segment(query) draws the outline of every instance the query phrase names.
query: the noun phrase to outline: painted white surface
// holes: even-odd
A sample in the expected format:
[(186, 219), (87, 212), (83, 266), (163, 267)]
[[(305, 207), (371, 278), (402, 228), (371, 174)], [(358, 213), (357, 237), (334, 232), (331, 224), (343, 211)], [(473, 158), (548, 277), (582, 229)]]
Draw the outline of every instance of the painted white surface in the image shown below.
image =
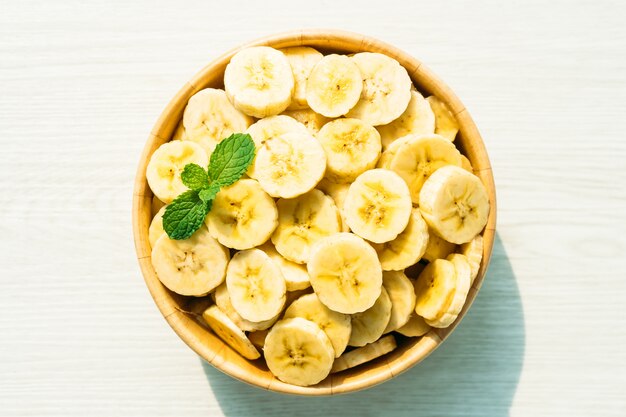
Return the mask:
[[(507, 415), (626, 416), (626, 50), (625, 3), (617, 1), (466, 1), (462, 2), (368, 1), (170, 1), (1, 1), (0, 10), (0, 415), (148, 415), (209, 416), (268, 415), (502, 416)], [(477, 121), (490, 153), (498, 188), (498, 239), (489, 275), (470, 313), (452, 337), (425, 362), (392, 381), (364, 392), (326, 399), (295, 398), (264, 392), (230, 379), (199, 360), (169, 328), (156, 309), (142, 281), (134, 255), (130, 222), (132, 183), (141, 147), (160, 111), (183, 83), (213, 58), (239, 43), (271, 33), (301, 27), (335, 27), (365, 33), (396, 45), (421, 59), (453, 87)]]

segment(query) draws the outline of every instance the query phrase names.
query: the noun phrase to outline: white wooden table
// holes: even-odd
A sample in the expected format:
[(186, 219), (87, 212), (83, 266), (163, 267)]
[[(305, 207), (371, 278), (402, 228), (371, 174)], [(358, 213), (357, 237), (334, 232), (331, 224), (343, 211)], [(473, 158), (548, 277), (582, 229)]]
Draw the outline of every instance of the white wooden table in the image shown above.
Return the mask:
[[(476, 1), (448, 2), (386, 1), (250, 2), (184, 1), (0, 1), (0, 415), (108, 415), (245, 416), (249, 415), (436, 416), (475, 415), (626, 416), (626, 51), (625, 2), (613, 1)], [(333, 27), (361, 32), (395, 44), (425, 62), (454, 88), (474, 117), (489, 149), (498, 189), (498, 235), (492, 264), (480, 295), (462, 325), (439, 350), (421, 364), (392, 381), (367, 391), (333, 398), (313, 399), (277, 395), (239, 383), (206, 365), (178, 339), (159, 314), (144, 285), (136, 263), (131, 234), (131, 187), (141, 148), (160, 111), (183, 83), (213, 58), (235, 45), (270, 33), (303, 27)]]

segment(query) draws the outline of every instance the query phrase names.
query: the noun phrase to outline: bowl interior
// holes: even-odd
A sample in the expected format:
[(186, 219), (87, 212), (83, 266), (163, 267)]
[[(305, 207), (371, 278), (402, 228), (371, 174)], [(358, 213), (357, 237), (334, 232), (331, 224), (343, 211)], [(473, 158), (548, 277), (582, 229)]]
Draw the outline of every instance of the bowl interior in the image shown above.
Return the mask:
[[(146, 283), (159, 309), (170, 325), (187, 345), (218, 369), (244, 382), (267, 389), (287, 393), (311, 395), (323, 395), (343, 393), (370, 387), (386, 380), (408, 369), (426, 357), (451, 333), (470, 307), (482, 283), (490, 257), (495, 233), (496, 205), (494, 183), (489, 159), (478, 130), (466, 109), (453, 92), (427, 68), (414, 58), (394, 47), (377, 40), (357, 34), (332, 30), (310, 30), (291, 32), (264, 38), (241, 46), (223, 55), (204, 68), (179, 91), (164, 110), (151, 132), (141, 157), (136, 177), (133, 201), (133, 229), (138, 260)], [(166, 289), (157, 278), (150, 259), (151, 248), (148, 239), (148, 230), (151, 219), (152, 193), (147, 184), (145, 173), (148, 161), (155, 149), (170, 139), (181, 118), (188, 99), (199, 90), (209, 87), (223, 88), (223, 76), (225, 68), (233, 54), (244, 47), (266, 45), (276, 48), (305, 45), (314, 47), (324, 53), (381, 52), (399, 61), (407, 70), (418, 90), (426, 96), (434, 95), (446, 103), (458, 120), (460, 127), (455, 143), (462, 153), (466, 155), (474, 168), (474, 173), (480, 177), (489, 192), (491, 208), (488, 222), (484, 232), (484, 253), (480, 270), (469, 293), (464, 307), (455, 323), (445, 329), (433, 329), (421, 338), (405, 338), (396, 334), (398, 349), (383, 357), (337, 374), (333, 374), (316, 386), (300, 387), (286, 384), (276, 379), (268, 370), (263, 359), (248, 362), (219, 339), (189, 312), (199, 313), (209, 304), (207, 300), (180, 296)]]

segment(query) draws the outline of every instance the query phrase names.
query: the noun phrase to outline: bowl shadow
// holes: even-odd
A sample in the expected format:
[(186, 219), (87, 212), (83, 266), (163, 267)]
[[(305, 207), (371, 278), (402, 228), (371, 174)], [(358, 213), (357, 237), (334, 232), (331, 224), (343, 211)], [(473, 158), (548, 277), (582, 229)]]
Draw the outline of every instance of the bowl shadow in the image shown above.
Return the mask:
[(263, 390), (240, 382), (224, 374), (202, 360), (202, 366), (214, 394), (225, 416), (279, 415), (283, 413), (300, 416), (340, 415), (345, 416), (439, 416), (474, 415), (486, 417), (508, 415), (520, 377), (525, 347), (525, 335), (522, 304), (515, 276), (501, 238), (496, 234), (490, 266), (478, 296), (462, 322), (442, 345), (431, 355), (413, 368), (391, 380), (366, 390), (338, 396), (324, 397), (293, 396)]

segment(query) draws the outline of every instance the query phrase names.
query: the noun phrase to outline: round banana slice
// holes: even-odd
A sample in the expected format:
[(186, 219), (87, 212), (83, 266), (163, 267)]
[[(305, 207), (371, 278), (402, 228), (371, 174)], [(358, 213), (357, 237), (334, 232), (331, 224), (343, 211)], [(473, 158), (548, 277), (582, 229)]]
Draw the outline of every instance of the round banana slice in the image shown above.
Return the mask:
[(336, 373), (362, 364), (373, 360), (386, 354), (394, 350), (397, 346), (394, 338), (392, 335), (388, 335), (375, 342), (353, 350), (344, 354), (340, 357), (336, 359), (331, 370), (331, 373)]
[(267, 365), (271, 372), (279, 379), (284, 382), (300, 386), (310, 386), (318, 383), (329, 375), (334, 359), (334, 352), (332, 344), (325, 332), (314, 323), (299, 317), (279, 321), (271, 330), (266, 338), (263, 350)]
[(381, 136), (382, 146), (384, 150), (394, 141), (399, 138), (411, 134), (423, 135), (435, 133), (435, 116), (428, 102), (418, 91), (410, 90), (411, 98), (407, 108), (401, 116), (390, 123), (385, 125), (379, 126), (377, 128)]
[(363, 89), (358, 103), (347, 113), (347, 117), (358, 118), (373, 126), (386, 125), (401, 116), (407, 108), (411, 97), (411, 80), (406, 70), (395, 60), (385, 55), (378, 53), (363, 52), (355, 54), (351, 58), (358, 68), (361, 74), (363, 82)]
[(311, 256), (307, 266), (312, 286), (322, 303), (332, 310), (346, 314), (352, 314), (362, 312), (372, 307), (380, 295), (382, 287), (382, 270), (375, 251), (372, 247), (361, 238), (351, 233), (338, 233), (322, 239), (312, 249)]
[(150, 225), (149, 230), (149, 240), (151, 247), (154, 247), (155, 243), (165, 232), (163, 226), (163, 215), (167, 206), (163, 206), (157, 213), (154, 217)]
[(287, 58), (283, 53), (273, 48), (264, 46), (257, 46), (241, 50), (234, 55), (225, 70), (224, 79), (226, 94), (235, 107), (247, 115), (260, 118), (278, 114), (285, 110), (290, 104), (295, 82), (291, 67)]
[(427, 246), (422, 258), (430, 262), (434, 261), (436, 259), (444, 259), (453, 252), (455, 251), (456, 245), (452, 243), (448, 242), (440, 237), (431, 230), (428, 230), (429, 237)]
[(289, 132), (275, 138), (260, 148), (255, 159), (254, 175), (264, 190), (273, 197), (294, 198), (311, 190), (323, 178), (326, 167), (326, 156), (320, 143), (311, 135), (307, 132)]
[(471, 173), (473, 173), (473, 168), (470, 161), (469, 160), (466, 156), (462, 155), (461, 156), (461, 167), (467, 171)]
[(382, 336), (389, 322), (392, 308), (392, 302), (385, 288), (383, 287), (380, 295), (373, 306), (363, 312), (353, 314), (351, 322), (353, 328), (347, 345), (354, 346), (364, 346), (377, 340)]
[(425, 252), (429, 241), (428, 227), (417, 208), (412, 208), (409, 220), (407, 227), (393, 240), (381, 244), (371, 243), (378, 254), (383, 270), (388, 271), (398, 271), (403, 270), (416, 263), (421, 259)]
[(176, 293), (188, 296), (204, 296), (221, 284), (224, 280), (226, 269), (229, 259), (229, 251), (210, 235), (204, 225), (187, 240), (172, 240), (165, 233), (157, 240), (152, 250), (151, 258), (152, 264), (159, 279), (167, 288)]
[(391, 171), (383, 169), (374, 169), (362, 173), (350, 186), (344, 204), (344, 213), (347, 224), (354, 233), (374, 243), (383, 243), (395, 239), (407, 226), (411, 212), (412, 205), (408, 187), (404, 181), (398, 175)]
[(293, 118), (299, 122), (305, 125), (309, 131), (312, 135), (316, 135), (323, 126), (331, 120), (331, 119), (319, 114), (314, 111), (310, 109), (305, 109), (301, 110), (287, 111), (282, 114)]
[(252, 179), (242, 179), (230, 186), (220, 190), (213, 201), (211, 209), (205, 220), (211, 234), (215, 238), (222, 244), (230, 248), (241, 250), (248, 249), (262, 244), (268, 240), (278, 225), (278, 212), (274, 201), (261, 187), (258, 182)]
[(186, 141), (174, 141), (165, 143), (155, 150), (151, 157), (146, 170), (146, 177), (150, 188), (157, 197), (157, 198), (166, 203), (170, 203), (179, 195), (188, 190), (182, 181), (180, 175), (186, 164), (194, 163), (202, 167), (207, 167), (209, 159), (206, 152), (202, 147), (192, 142)]
[(314, 67), (310, 73), (306, 88), (306, 99), (311, 109), (327, 117), (334, 118), (345, 114), (357, 104), (362, 93), (363, 83), (358, 67), (348, 56), (332, 54), (323, 57)]
[(323, 304), (315, 293), (311, 293), (303, 296), (294, 301), (285, 311), (284, 316), (285, 319), (296, 317), (300, 317), (311, 321), (317, 324), (328, 336), (334, 348), (335, 357), (339, 357), (343, 353), (347, 346), (351, 333), (352, 328), (350, 315), (340, 313), (331, 310)]
[(249, 321), (258, 322), (272, 319), (282, 311), (285, 303), (286, 283), (279, 268), (264, 252), (258, 249), (250, 249), (235, 253), (226, 271), (226, 283), (232, 305), (240, 316)]
[(269, 328), (264, 330), (254, 331), (247, 334), (247, 336), (250, 341), (255, 347), (259, 349), (263, 349), (265, 342), (267, 336), (269, 332)]
[(413, 284), (402, 271), (387, 271), (383, 273), (383, 286), (386, 290), (391, 301), (392, 307), (389, 321), (383, 333), (388, 333), (397, 329), (405, 325), (409, 320), (415, 309), (416, 298)]
[(183, 115), (183, 123), (184, 135), (181, 139), (192, 141), (202, 146), (209, 155), (221, 141), (236, 133), (245, 131), (253, 120), (235, 108), (228, 99), (224, 90), (211, 88), (200, 90), (189, 99)]
[(349, 232), (350, 230), (345, 220), (345, 216), (343, 212), (343, 209), (345, 198), (349, 189), (349, 184), (343, 183), (336, 183), (332, 182), (325, 178), (323, 178), (317, 186), (318, 189), (322, 191), (329, 196), (334, 200), (335, 204), (339, 210), (342, 221), (341, 230), (343, 232)]
[(217, 335), (232, 348), (239, 353), (245, 358), (252, 360), (260, 358), (260, 354), (242, 330), (237, 327), (228, 317), (225, 313), (220, 310), (217, 306), (213, 305), (203, 312), (202, 318)]
[(382, 168), (388, 169), (391, 161), (395, 155), (402, 145), (414, 138), (419, 136), (410, 134), (403, 137), (398, 138), (389, 144), (382, 154), (377, 164), (377, 167)]
[(335, 182), (342, 183), (351, 183), (364, 171), (374, 168), (380, 156), (381, 148), (380, 136), (376, 129), (357, 119), (341, 118), (324, 125), (316, 137), (324, 149), (327, 159), (326, 177)]
[(419, 196), (419, 206), (422, 215), (431, 228), (441, 237), (449, 242), (458, 244), (467, 243), (480, 233), (486, 225), (490, 208), (488, 195), (484, 186), (478, 177), (457, 166), (446, 166), (434, 172), (424, 184)]
[(308, 262), (312, 245), (324, 237), (335, 234), (341, 230), (341, 219), (340, 214), (332, 199), (320, 191), (315, 189), (294, 199), (279, 199), (277, 205), (279, 216), (279, 223), (271, 239), (277, 250), (282, 256), (291, 261), (302, 264)]
[(177, 140), (187, 140), (187, 136), (182, 120), (181, 120), (177, 126), (170, 140), (172, 141)]
[(454, 141), (459, 129), (459, 125), (454, 116), (445, 103), (434, 96), (429, 96), (426, 100), (428, 101), (435, 117), (435, 133), (442, 136), (450, 141)]
[(456, 273), (456, 284), (454, 294), (446, 311), (433, 320), (425, 319), (426, 323), (433, 327), (440, 328), (445, 328), (449, 326), (455, 321), (463, 307), (471, 284), (471, 269), (466, 256), (461, 254), (452, 254), (447, 259), (453, 263)]
[(276, 265), (280, 268), (286, 283), (286, 290), (290, 292), (302, 290), (310, 287), (310, 279), (305, 265), (299, 264), (288, 260), (278, 253), (274, 246), (269, 242), (258, 248), (264, 251)]
[(419, 201), (419, 193), (424, 183), (433, 172), (446, 165), (452, 165), (461, 166), (461, 154), (451, 142), (437, 135), (430, 135), (428, 136), (414, 136), (404, 142), (390, 160), (388, 164), (388, 169), (392, 170), (405, 180), (410, 190), (412, 202), (418, 205)]
[(231, 320), (237, 327), (244, 331), (256, 331), (268, 329), (270, 327), (278, 320), (280, 313), (271, 319), (259, 322), (252, 322), (241, 317), (234, 308), (231, 301), (230, 296), (228, 292), (226, 283), (222, 283), (215, 291), (213, 295), (216, 304)]
[(471, 268), (471, 279), (472, 283), (477, 276), (479, 271), (482, 259), (483, 253), (483, 235), (478, 235), (469, 242), (465, 243), (460, 246), (460, 253), (467, 257)]
[(396, 332), (408, 337), (417, 337), (425, 335), (431, 328), (425, 321), (422, 317), (418, 315), (413, 312), (408, 321), (405, 325), (397, 329), (396, 328)]
[(305, 109), (309, 107), (306, 98), (306, 84), (313, 67), (323, 58), (323, 54), (311, 47), (300, 46), (281, 49), (287, 58), (291, 66), (295, 82), (295, 87), (291, 102), (288, 109), (293, 110)]
[(446, 312), (453, 298), (457, 280), (455, 267), (450, 261), (443, 259), (437, 259), (427, 265), (417, 279), (415, 286), (416, 300), (415, 312), (427, 320), (433, 320), (437, 318), (442, 314)]

